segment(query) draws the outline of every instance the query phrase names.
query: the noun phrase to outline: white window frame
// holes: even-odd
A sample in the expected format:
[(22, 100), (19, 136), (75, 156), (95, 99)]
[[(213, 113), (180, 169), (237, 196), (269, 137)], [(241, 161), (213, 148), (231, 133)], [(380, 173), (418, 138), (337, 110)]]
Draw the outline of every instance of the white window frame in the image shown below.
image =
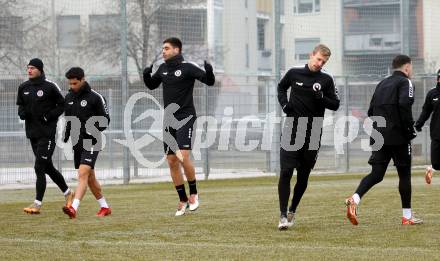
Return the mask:
[(294, 0), (294, 14), (297, 15), (317, 14), (321, 12), (321, 0), (312, 0), (312, 10), (309, 12), (299, 12), (299, 7), (300, 1), (305, 1), (303, 0)]

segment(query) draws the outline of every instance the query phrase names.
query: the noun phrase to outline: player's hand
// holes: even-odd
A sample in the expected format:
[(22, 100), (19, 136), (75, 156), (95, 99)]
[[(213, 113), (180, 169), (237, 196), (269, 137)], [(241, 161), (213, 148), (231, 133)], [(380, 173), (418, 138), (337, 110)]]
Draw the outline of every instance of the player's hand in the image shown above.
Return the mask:
[(206, 72), (213, 72), (213, 68), (211, 64), (209, 64), (205, 59), (204, 64), (204, 68)]
[(41, 117), (40, 115), (40, 120), (43, 124), (47, 124), (48, 122), (47, 116), (43, 115)]
[(143, 74), (144, 78), (149, 77), (151, 77), (151, 75), (153, 67), (154, 64), (149, 65), (151, 66), (145, 68), (143, 72)]
[(26, 115), (28, 115), (24, 112), (20, 114), (19, 113), (19, 117), (21, 120), (25, 120), (26, 119)]
[(411, 126), (408, 130), (408, 134), (406, 135), (408, 135), (408, 139), (411, 140), (412, 140), (417, 137), (417, 134), (414, 128), (412, 127)]
[(288, 102), (285, 106), (284, 104), (284, 107), (282, 107), (283, 112), (287, 114), (291, 113), (292, 111), (292, 107), (291, 103)]
[(314, 91), (314, 95), (315, 99), (319, 100), (323, 99), (323, 92), (319, 90), (315, 90), (317, 91)]

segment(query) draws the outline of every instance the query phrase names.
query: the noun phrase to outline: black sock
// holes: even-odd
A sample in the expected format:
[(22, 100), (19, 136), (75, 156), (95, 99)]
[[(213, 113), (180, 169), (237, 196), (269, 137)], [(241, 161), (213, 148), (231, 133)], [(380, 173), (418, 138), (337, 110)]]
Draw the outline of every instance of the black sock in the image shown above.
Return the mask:
[(192, 181), (188, 181), (190, 193), (190, 195), (195, 194), (197, 194), (197, 188), (196, 181), (195, 179)]
[(179, 196), (180, 201), (183, 202), (187, 202), (188, 200), (186, 193), (184, 184), (177, 186), (175, 186), (177, 192)]

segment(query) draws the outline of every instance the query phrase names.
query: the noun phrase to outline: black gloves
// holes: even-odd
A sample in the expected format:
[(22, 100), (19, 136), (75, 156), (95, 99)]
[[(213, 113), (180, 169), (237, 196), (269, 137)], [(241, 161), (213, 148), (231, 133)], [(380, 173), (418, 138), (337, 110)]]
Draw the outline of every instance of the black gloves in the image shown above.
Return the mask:
[(204, 63), (204, 67), (206, 75), (206, 81), (205, 83), (210, 86), (214, 85), (215, 83), (215, 77), (213, 72), (213, 68), (211, 64), (209, 64), (205, 59)]
[(319, 100), (323, 99), (323, 92), (319, 90), (318, 90), (314, 92), (315, 99)]
[(292, 111), (292, 106), (289, 102), (285, 104), (282, 108), (283, 112), (287, 114), (291, 113)]
[(66, 127), (63, 140), (64, 143), (67, 143), (69, 139), (71, 130), (71, 123), (69, 120), (66, 125)]
[(48, 122), (48, 117), (44, 115), (42, 115), (41, 117), (40, 115), (40, 120), (43, 124), (47, 124)]
[(26, 118), (26, 114), (24, 111), (23, 113), (19, 113), (19, 117), (21, 120), (25, 120)]
[(67, 134), (66, 133), (63, 139), (63, 142), (66, 143), (67, 143), (69, 139), (69, 135)]
[(409, 127), (407, 131), (407, 137), (409, 140), (413, 140), (417, 135), (417, 134), (414, 128), (413, 127)]
[(206, 73), (209, 73), (207, 72), (211, 73), (213, 72), (213, 68), (211, 64), (209, 64), (205, 59), (204, 64), (204, 68)]
[(143, 75), (144, 79), (147, 78), (151, 78), (151, 75), (154, 63), (153, 65), (152, 63), (150, 67), (146, 67), (143, 72)]

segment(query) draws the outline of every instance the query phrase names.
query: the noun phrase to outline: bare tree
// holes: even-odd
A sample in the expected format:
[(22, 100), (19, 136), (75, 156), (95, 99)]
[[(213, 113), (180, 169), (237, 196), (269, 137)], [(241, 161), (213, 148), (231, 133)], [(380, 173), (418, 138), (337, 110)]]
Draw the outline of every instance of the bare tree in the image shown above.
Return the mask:
[[(199, 48), (188, 48), (184, 53), (193, 59), (200, 57), (206, 58), (208, 51), (206, 47), (206, 0), (189, 0), (181, 1), (159, 0), (127, 0), (127, 22), (128, 26), (127, 35), (127, 51), (129, 59), (135, 66), (140, 79), (142, 79), (142, 72), (144, 68), (160, 59), (162, 40), (164, 40), (160, 38), (172, 36), (183, 37), (184, 45), (189, 44), (185, 42), (185, 33), (182, 28), (187, 27), (186, 32), (197, 29), (204, 37), (195, 45)], [(114, 65), (118, 65), (120, 60), (120, 21), (120, 17), (109, 22), (98, 25), (99, 29), (89, 35), (89, 45), (84, 51), (100, 60), (105, 60)], [(204, 14), (204, 18), (193, 22), (194, 18), (188, 16), (188, 10), (203, 10)], [(199, 24), (198, 28), (190, 28), (194, 24)], [(187, 22), (185, 25), (185, 18)]]
[[(43, 57), (50, 57), (52, 48), (55, 40), (47, 36), (50, 26), (50, 16), (45, 9), (41, 8), (36, 2), (28, 0), (23, 1), (13, 0), (0, 0), (0, 25), (0, 70), (10, 73), (22, 73), (24, 69), (23, 67), (30, 58), (38, 56)], [(18, 12), (23, 10), (37, 10), (39, 15), (36, 16), (29, 12)], [(16, 13), (25, 14), (20, 16)]]

